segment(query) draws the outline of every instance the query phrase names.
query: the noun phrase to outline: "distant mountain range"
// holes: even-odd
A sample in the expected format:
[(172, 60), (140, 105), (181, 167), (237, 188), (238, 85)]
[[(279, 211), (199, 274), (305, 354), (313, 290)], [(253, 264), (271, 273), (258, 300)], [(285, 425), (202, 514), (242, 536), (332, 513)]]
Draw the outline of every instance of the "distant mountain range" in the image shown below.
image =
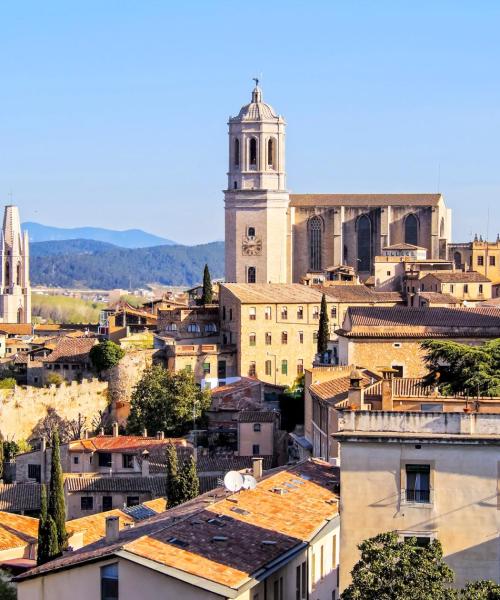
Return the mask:
[(28, 231), (31, 243), (39, 242), (67, 240), (91, 240), (108, 243), (125, 248), (142, 248), (163, 245), (173, 245), (176, 243), (171, 240), (154, 235), (139, 229), (133, 229), (121, 231), (102, 228), (90, 227), (66, 228), (54, 227), (32, 222), (26, 222), (22, 224), (22, 229)]
[[(195, 246), (165, 245), (142, 248), (124, 248), (106, 242), (89, 239), (68, 240), (35, 242), (30, 244), (30, 265), (31, 281), (33, 285), (64, 287), (85, 287), (97, 289), (132, 288), (144, 287), (148, 284), (194, 286), (202, 281), (204, 265), (208, 263), (212, 278), (221, 278), (224, 273), (224, 242), (215, 242)], [(29, 230), (29, 223), (24, 226)], [(126, 232), (113, 232), (121, 234)]]

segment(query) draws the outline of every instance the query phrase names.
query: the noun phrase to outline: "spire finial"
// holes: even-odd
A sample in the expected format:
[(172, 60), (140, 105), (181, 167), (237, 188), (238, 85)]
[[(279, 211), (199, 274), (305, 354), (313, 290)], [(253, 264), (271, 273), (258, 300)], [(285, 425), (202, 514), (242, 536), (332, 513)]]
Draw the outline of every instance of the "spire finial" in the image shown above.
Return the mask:
[(255, 103), (260, 103), (262, 100), (262, 94), (261, 90), (258, 86), (259, 82), (259, 78), (255, 77), (251, 79), (255, 82), (255, 87), (252, 92), (252, 102)]
[(259, 78), (253, 78), (253, 80), (255, 83), (256, 87), (258, 87), (259, 83)]

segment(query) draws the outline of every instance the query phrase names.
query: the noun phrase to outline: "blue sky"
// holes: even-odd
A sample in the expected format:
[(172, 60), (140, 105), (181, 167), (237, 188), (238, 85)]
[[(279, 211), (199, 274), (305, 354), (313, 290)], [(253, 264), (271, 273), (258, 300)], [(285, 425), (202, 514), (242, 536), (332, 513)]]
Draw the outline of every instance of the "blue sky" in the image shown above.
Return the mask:
[(11, 190), (24, 219), (60, 226), (93, 225), (121, 229), (137, 227), (189, 244), (223, 238), (223, 189), (226, 183), (227, 118), (249, 100), (253, 75), (262, 73), (263, 98), (287, 119), (287, 168), (289, 189), (295, 192), (433, 192), (439, 188), (454, 211), (454, 239), (465, 242), (474, 231), (486, 234), (488, 209), (490, 238), (500, 231), (500, 2), (483, 0), (383, 1), (283, 1), (245, 3), (217, 1), (40, 0), (8, 2), (0, 2), (0, 199), (7, 204)]

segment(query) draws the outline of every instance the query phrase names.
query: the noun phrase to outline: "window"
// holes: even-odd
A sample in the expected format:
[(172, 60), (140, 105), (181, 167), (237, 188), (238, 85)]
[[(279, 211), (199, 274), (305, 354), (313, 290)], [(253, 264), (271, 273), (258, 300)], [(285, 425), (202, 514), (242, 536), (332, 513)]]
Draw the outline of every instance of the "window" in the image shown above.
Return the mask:
[(468, 294), (468, 284), (464, 284), (464, 289), (463, 287), (464, 294)]
[(129, 468), (127, 469), (133, 468), (134, 464), (133, 457), (133, 455), (129, 454), (122, 454), (122, 467), (125, 468)]
[(304, 371), (304, 366), (303, 359), (298, 359), (297, 362), (297, 375), (302, 375)]
[(272, 343), (272, 336), (270, 332), (266, 332), (265, 337), (265, 344), (267, 345), (271, 345)]
[(250, 333), (249, 336), (249, 345), (251, 346), (255, 346), (256, 344), (256, 334), (254, 333)]
[(319, 319), (320, 313), (319, 308), (318, 306), (314, 306), (313, 309), (313, 319)]
[(288, 333), (285, 331), (283, 331), (281, 335), (281, 343), (283, 344), (287, 344), (288, 340)]
[(283, 600), (283, 577), (280, 577), (280, 578), (274, 581), (273, 590), (273, 600)]
[(404, 375), (404, 367), (401, 365), (393, 365), (392, 368), (393, 369), (397, 372), (395, 374), (394, 372), (394, 377), (398, 378), (402, 378)]
[(303, 306), (299, 306), (297, 309), (297, 319), (301, 320), (302, 318), (303, 320), (304, 313)]
[[(453, 295), (454, 291), (454, 286), (452, 283), (450, 286), (450, 293), (452, 293)], [(422, 292), (424, 289), (423, 284), (422, 286)]]
[(370, 272), (372, 259), (372, 226), (370, 218), (366, 215), (362, 215), (358, 220), (357, 225), (357, 252), (358, 270), (362, 272)]
[(256, 268), (252, 266), (247, 268), (247, 283), (256, 283)]
[(274, 166), (274, 141), (271, 137), (268, 141), (267, 148), (267, 164), (270, 168)]
[(234, 181), (233, 184), (234, 189), (237, 189), (238, 187), (237, 181)]
[(299, 331), (298, 334), (299, 339), (299, 343), (302, 344), (304, 343), (304, 335), (303, 331)]
[(454, 263), (456, 268), (459, 269), (463, 268), (462, 267), (462, 257), (460, 252), (455, 252), (453, 256)]
[(136, 506), (140, 504), (140, 501), (139, 496), (127, 496), (126, 502), (127, 506), (127, 507)]
[(222, 360), (219, 360), (217, 366), (217, 375), (219, 379), (225, 379), (226, 377), (226, 361)]
[(119, 596), (118, 573), (118, 562), (113, 564), (107, 565), (101, 568), (100, 572), (101, 584), (101, 600), (118, 600)]
[(41, 481), (41, 465), (37, 464), (28, 464), (28, 478), (34, 480), (38, 483), (42, 482)]
[(251, 138), (249, 144), (249, 162), (251, 166), (256, 166), (257, 164), (257, 142), (256, 138)]
[(330, 312), (331, 318), (335, 320), (337, 317), (337, 308), (333, 306), (332, 308), (331, 306), (331, 314)]
[(111, 453), (98, 452), (98, 466), (101, 467), (111, 467), (112, 463), (112, 458)]
[(78, 465), (79, 463), (79, 456), (74, 456), (73, 459), (73, 464)]
[(265, 373), (268, 377), (269, 376), (272, 374), (272, 361), (270, 360), (266, 360), (265, 363)]
[(252, 454), (255, 455), (259, 455), (260, 453), (260, 445), (258, 444), (253, 444), (252, 447)]
[(490, 255), (489, 258), (489, 265), (491, 266), (495, 266), (496, 264), (496, 257)]
[(282, 320), (287, 320), (288, 316), (288, 310), (286, 306), (283, 306), (281, 309), (281, 316)]
[(238, 167), (240, 164), (240, 142), (238, 138), (235, 138), (234, 143), (234, 166)]
[(247, 236), (251, 238), (254, 237), (255, 237), (255, 228), (253, 227), (248, 227), (247, 232)]
[(223, 320), (226, 320), (226, 308), (224, 305), (222, 308), (222, 316)]
[(323, 223), (321, 218), (317, 216), (310, 218), (308, 223), (309, 239), (309, 266), (312, 271), (321, 271), (322, 259), (322, 237)]
[(203, 372), (205, 375), (210, 374), (211, 370), (211, 367), (210, 362), (204, 362), (202, 366), (203, 368)]
[(288, 373), (288, 363), (286, 359), (283, 359), (281, 362), (281, 372), (283, 375), (287, 375)]
[(205, 332), (208, 333), (216, 333), (217, 331), (217, 327), (215, 323), (209, 323), (205, 325)]
[(302, 598), (306, 598), (307, 582), (307, 566), (305, 561), (304, 561), (301, 566), (301, 592)]
[(405, 243), (410, 244), (417, 246), (418, 244), (418, 222), (417, 217), (413, 214), (409, 214), (405, 220)]
[(104, 511), (111, 510), (113, 506), (112, 505), (112, 496), (103, 496), (102, 503), (102, 510)]
[(265, 310), (265, 318), (266, 320), (270, 320), (272, 316), (271, 307), (266, 307)]
[(426, 503), (430, 503), (430, 465), (426, 464), (406, 464), (406, 502)]
[(254, 423), (253, 426), (253, 431), (256, 432), (261, 432), (261, 424), (259, 423)]
[(248, 372), (248, 376), (251, 377), (256, 377), (256, 363), (254, 362), (250, 362), (249, 365)]
[(200, 326), (196, 323), (189, 323), (187, 327), (187, 331), (190, 333), (200, 333)]
[(484, 256), (480, 255), (478, 256), (477, 257), (477, 265), (480, 266), (484, 266)]
[(93, 497), (91, 496), (82, 496), (81, 499), (81, 509), (82, 511), (87, 510), (93, 510)]
[(483, 284), (479, 284), (479, 294), (482, 294), (483, 292)]
[(256, 307), (249, 307), (249, 319), (252, 320), (256, 320)]
[(306, 587), (307, 583), (306, 578), (306, 561), (296, 567), (296, 592), (295, 596), (296, 600), (301, 600), (306, 598)]

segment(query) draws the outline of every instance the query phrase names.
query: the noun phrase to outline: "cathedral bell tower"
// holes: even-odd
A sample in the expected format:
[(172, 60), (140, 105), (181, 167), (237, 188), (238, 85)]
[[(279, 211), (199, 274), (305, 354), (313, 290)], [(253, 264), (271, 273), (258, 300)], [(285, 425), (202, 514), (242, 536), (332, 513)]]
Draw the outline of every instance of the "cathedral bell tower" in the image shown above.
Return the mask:
[(238, 116), (229, 118), (229, 155), (228, 186), (224, 193), (225, 197), (225, 269), (227, 282), (248, 283), (286, 283), (291, 281), (291, 248), (289, 195), (286, 189), (285, 158), (285, 122), (282, 116), (276, 114), (272, 107), (262, 101), (262, 92), (256, 79), (256, 85), (252, 92), (251, 102), (242, 107)]

